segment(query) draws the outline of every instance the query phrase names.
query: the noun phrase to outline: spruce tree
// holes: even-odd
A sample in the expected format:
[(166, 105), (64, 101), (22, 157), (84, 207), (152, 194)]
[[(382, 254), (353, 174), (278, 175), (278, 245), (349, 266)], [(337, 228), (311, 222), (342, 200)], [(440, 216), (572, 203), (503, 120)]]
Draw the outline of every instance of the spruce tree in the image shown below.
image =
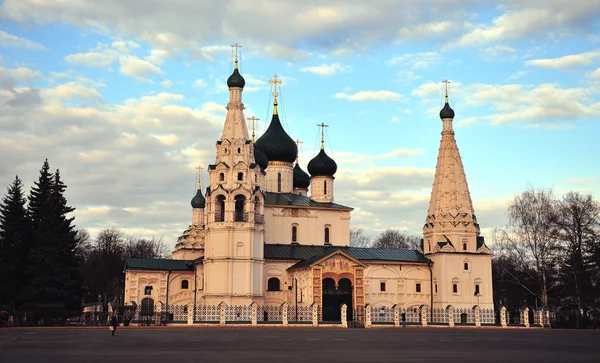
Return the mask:
[(26, 214), (25, 201), (22, 182), (17, 175), (14, 181), (7, 189), (7, 193), (2, 200), (0, 207), (0, 282), (0, 305), (4, 305), (9, 307), (14, 310), (18, 305), (17, 297), (24, 281), (23, 277), (23, 273), (28, 241), (29, 225)]

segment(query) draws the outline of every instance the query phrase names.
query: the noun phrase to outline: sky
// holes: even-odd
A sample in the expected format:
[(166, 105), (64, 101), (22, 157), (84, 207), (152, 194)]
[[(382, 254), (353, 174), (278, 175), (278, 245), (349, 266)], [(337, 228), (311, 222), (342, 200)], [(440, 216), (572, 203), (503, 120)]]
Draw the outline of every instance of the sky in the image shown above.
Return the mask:
[(24, 182), (27, 194), (46, 157), (52, 169), (60, 168), (77, 227), (88, 230), (92, 236), (102, 229), (115, 227), (134, 237), (162, 237), (171, 246), (192, 221), (190, 201), (196, 191), (196, 166), (215, 163), (215, 144), (222, 130), (228, 99), (226, 81), (233, 68), (231, 44), (240, 43), (240, 69), (247, 82), (243, 94), (246, 117), (258, 117), (257, 137), (265, 131), (273, 108), (269, 80), (276, 73), (284, 82), (280, 89), (279, 109), (285, 128), (292, 138), (300, 140), (300, 162), (303, 169), (319, 149), (319, 122), (327, 124), (326, 151), (338, 164), (335, 182), (335, 202), (354, 207), (350, 224), (373, 236), (389, 227), (420, 235), (427, 211), (442, 128), (438, 113), (443, 105), (444, 78), (450, 80), (450, 103), (456, 113), (454, 126), (476, 214), (484, 235), (489, 242), (494, 228), (506, 225), (505, 211), (510, 200), (529, 186), (553, 189), (557, 195), (574, 190), (600, 197), (600, 141), (600, 1), (518, 0), (489, 1), (467, 0), (331, 0), (327, 1), (223, 0), (0, 0), (0, 189), (9, 185), (17, 174)]

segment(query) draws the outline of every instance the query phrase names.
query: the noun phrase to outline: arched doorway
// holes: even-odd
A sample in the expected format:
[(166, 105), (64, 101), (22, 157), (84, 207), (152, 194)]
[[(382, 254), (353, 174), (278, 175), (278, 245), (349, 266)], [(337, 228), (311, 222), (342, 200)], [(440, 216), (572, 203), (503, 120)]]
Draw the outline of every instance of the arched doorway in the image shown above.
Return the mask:
[(347, 278), (340, 279), (336, 288), (334, 279), (330, 278), (326, 278), (322, 280), (323, 301), (323, 306), (322, 310), (323, 316), (323, 321), (337, 322), (341, 322), (341, 311), (340, 307), (343, 303), (347, 305), (347, 320), (352, 320), (353, 294), (353, 289), (351, 281)]

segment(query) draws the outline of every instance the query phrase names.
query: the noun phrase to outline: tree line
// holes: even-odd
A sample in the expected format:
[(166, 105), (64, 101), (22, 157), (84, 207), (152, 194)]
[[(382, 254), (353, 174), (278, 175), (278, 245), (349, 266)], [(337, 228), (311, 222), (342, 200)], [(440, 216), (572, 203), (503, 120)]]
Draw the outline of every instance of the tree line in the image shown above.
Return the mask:
[(124, 284), (123, 268), (127, 257), (153, 258), (166, 256), (166, 246), (161, 239), (148, 239), (128, 237), (116, 229), (103, 230), (93, 241), (86, 231), (77, 229), (71, 214), (75, 209), (68, 204), (65, 194), (67, 186), (62, 179), (59, 170), (51, 172), (49, 162), (45, 159), (37, 179), (26, 197), (23, 190), (23, 182), (16, 176), (0, 203), (0, 312), (36, 312), (36, 319), (42, 315), (63, 316), (80, 312), (82, 304), (98, 300), (100, 296), (115, 302), (121, 298)]

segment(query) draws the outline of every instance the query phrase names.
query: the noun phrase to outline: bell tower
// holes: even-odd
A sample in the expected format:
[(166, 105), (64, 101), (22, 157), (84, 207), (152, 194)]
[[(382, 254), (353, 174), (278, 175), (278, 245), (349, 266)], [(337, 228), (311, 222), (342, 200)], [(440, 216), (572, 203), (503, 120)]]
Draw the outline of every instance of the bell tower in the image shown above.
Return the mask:
[(263, 212), (264, 196), (257, 182), (261, 170), (255, 161), (253, 144), (249, 136), (245, 118), (243, 112), (242, 93), (246, 82), (238, 70), (238, 50), (241, 46), (235, 44), (234, 70), (227, 82), (229, 89), (229, 99), (226, 117), (221, 137), (216, 144), (217, 151), (215, 164), (209, 165), (209, 183), (206, 200), (206, 242), (204, 264), (204, 288), (205, 304), (214, 305), (224, 302), (229, 305), (246, 305), (254, 301), (261, 303), (263, 296), (263, 283), (262, 279), (264, 258), (263, 254), (264, 224)]

